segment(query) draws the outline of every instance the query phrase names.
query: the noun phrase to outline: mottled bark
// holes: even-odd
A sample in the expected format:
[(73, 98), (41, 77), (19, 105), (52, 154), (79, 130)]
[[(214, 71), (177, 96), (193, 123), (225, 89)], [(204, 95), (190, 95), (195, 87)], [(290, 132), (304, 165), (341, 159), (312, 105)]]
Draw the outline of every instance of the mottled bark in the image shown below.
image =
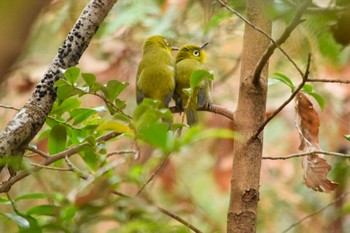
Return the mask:
[[(265, 116), (267, 85), (267, 64), (263, 69), (257, 82), (253, 82), (253, 74), (259, 60), (269, 44), (268, 38), (246, 24), (244, 34), (243, 51), (240, 82), (238, 105), (235, 114), (235, 130), (243, 136), (244, 140), (237, 140), (234, 147), (233, 166), (233, 173), (231, 181), (231, 194), (228, 215), (227, 233), (240, 232), (248, 233), (256, 231), (257, 215), (257, 206), (259, 199), (259, 185), (261, 162), (263, 143), (263, 136), (261, 132), (257, 137), (253, 137), (255, 133), (264, 120)], [(271, 23), (266, 15), (265, 10), (271, 0), (246, 0), (246, 12), (248, 20), (261, 29), (270, 34), (271, 28)]]
[(118, 0), (92, 0), (85, 8), (77, 21), (59, 49), (57, 54), (52, 63), (49, 67), (40, 83), (36, 86), (35, 91), (25, 105), (15, 116), (0, 134), (0, 157), (9, 156), (22, 156), (26, 145), (31, 141), (41, 128), (45, 121), (51, 109), (56, 98), (56, 91), (54, 87), (54, 83), (63, 76), (63, 71), (68, 68), (77, 65), (80, 58), (94, 35), (98, 29), (100, 24), (104, 19), (109, 11)]

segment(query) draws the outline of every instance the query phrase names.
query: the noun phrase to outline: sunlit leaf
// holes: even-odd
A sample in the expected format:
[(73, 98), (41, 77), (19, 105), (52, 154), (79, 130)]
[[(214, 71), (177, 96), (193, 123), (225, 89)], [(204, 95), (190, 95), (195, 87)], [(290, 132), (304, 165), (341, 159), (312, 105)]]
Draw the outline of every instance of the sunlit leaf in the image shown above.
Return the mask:
[(52, 110), (50, 114), (52, 115), (56, 115), (60, 116), (67, 112), (69, 112), (72, 110), (76, 109), (80, 106), (81, 102), (76, 98), (70, 98), (65, 100), (60, 104), (57, 103), (59, 102), (55, 102), (55, 103)]
[(274, 79), (283, 83), (288, 86), (291, 90), (293, 92), (295, 88), (293, 83), (289, 77), (281, 73), (277, 72), (274, 73), (275, 77), (271, 77), (271, 79)]
[(203, 80), (207, 79), (205, 78), (210, 78), (211, 80), (210, 76), (212, 77), (214, 76), (207, 71), (205, 70), (197, 70), (193, 72), (192, 72), (190, 80), (190, 87), (193, 88), (200, 86)]
[(83, 73), (81, 74), (83, 79), (87, 85), (91, 88), (95, 85), (96, 81), (96, 76), (94, 74), (88, 73)]
[(53, 205), (38, 205), (33, 207), (27, 211), (27, 214), (32, 215), (38, 215), (53, 216), (57, 215), (59, 211), (59, 206)]
[(68, 69), (67, 69), (65, 73), (64, 74), (64, 75), (70, 84), (74, 85), (74, 84), (77, 80), (80, 74), (80, 69), (76, 67), (72, 67)]
[(99, 131), (104, 131), (109, 130), (113, 131), (117, 133), (127, 133), (131, 132), (131, 131), (130, 127), (125, 124), (125, 123), (117, 121), (109, 121), (101, 124), (97, 129)]
[(50, 197), (52, 195), (45, 193), (28, 193), (30, 194), (25, 194), (20, 196), (15, 199), (15, 201), (30, 199), (45, 199)]
[(30, 226), (30, 225), (29, 221), (25, 218), (19, 215), (8, 213), (0, 213), (1, 214), (5, 216), (13, 221), (20, 227), (25, 228), (29, 228)]
[(95, 114), (96, 114), (97, 111), (93, 109), (89, 108), (78, 108), (80, 109), (75, 109), (69, 112), (70, 114), (70, 119), (68, 120), (74, 119), (73, 124), (74, 125), (76, 125), (84, 121)]
[(69, 85), (62, 85), (64, 86), (60, 86), (57, 91), (57, 96), (60, 100), (64, 100), (75, 95), (80, 95), (78, 96), (85, 94), (82, 90), (79, 90), (79, 89)]

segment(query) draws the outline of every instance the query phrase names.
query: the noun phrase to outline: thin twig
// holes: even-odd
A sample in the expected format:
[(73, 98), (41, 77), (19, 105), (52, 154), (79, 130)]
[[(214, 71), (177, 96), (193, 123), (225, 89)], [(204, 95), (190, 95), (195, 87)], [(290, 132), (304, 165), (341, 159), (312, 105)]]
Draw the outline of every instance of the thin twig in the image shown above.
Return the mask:
[(165, 165), (168, 160), (168, 159), (170, 155), (170, 153), (166, 154), (161, 162), (157, 168), (148, 179), (142, 186), (138, 191), (136, 194), (136, 196), (139, 196), (143, 191), (146, 187), (155, 177)]
[(157, 209), (166, 215), (172, 218), (181, 223), (185, 226), (190, 229), (196, 233), (203, 233), (202, 231), (197, 228), (193, 225), (186, 221), (184, 219), (170, 211), (161, 207), (157, 206)]
[(35, 167), (39, 167), (45, 169), (57, 171), (73, 171), (72, 169), (68, 168), (63, 168), (48, 166), (43, 165), (34, 163), (30, 163), (31, 165)]
[(269, 160), (284, 160), (301, 157), (307, 156), (313, 154), (323, 154), (323, 155), (339, 157), (346, 158), (350, 158), (350, 156), (349, 154), (345, 154), (336, 152), (332, 152), (322, 151), (316, 150), (318, 151), (312, 151), (300, 153), (297, 153), (284, 156), (266, 156), (262, 157), (262, 159)]
[(308, 58), (306, 70), (301, 83), (299, 85), (294, 91), (288, 99), (277, 109), (263, 122), (256, 132), (252, 137), (253, 138), (257, 138), (258, 136), (269, 122), (281, 111), (283, 110), (285, 106), (286, 106), (290, 103), (303, 87), (308, 79), (310, 66), (311, 60), (311, 56), (309, 53)]
[(92, 93), (86, 92), (86, 94), (91, 94), (96, 96), (102, 99), (106, 104), (107, 105), (111, 106), (115, 111), (130, 119), (131, 119), (133, 118), (129, 115), (125, 113), (120, 109), (112, 102), (104, 96), (100, 94), (96, 93)]
[(345, 80), (329, 79), (308, 79), (307, 82), (317, 82), (332, 83), (348, 84), (350, 84), (350, 80)]
[(347, 195), (350, 193), (348, 192), (346, 192), (344, 193), (333, 201), (325, 206), (306, 216), (302, 218), (298, 221), (294, 223), (282, 232), (282, 233), (286, 233), (287, 232), (296, 226), (300, 224), (304, 221), (322, 212), (331, 206), (335, 204), (342, 199)]
[(67, 156), (64, 158), (67, 165), (71, 170), (72, 171), (76, 173), (79, 177), (85, 180), (86, 180), (90, 177), (89, 176), (85, 174), (81, 171), (69, 160)]
[(19, 109), (11, 106), (0, 104), (0, 108), (9, 109), (17, 111), (21, 110)]
[[(9, 191), (12, 186), (13, 185), (31, 174), (39, 171), (43, 168), (39, 167), (36, 167), (23, 171), (12, 177), (8, 180), (0, 184), (0, 193), (7, 192)], [(78, 145), (67, 150), (56, 154), (51, 156), (43, 161), (40, 165), (45, 166), (47, 166), (57, 161), (66, 158), (64, 157), (69, 157), (79, 152), (80, 149), (84, 147), (89, 145), (88, 143), (85, 143)], [(114, 132), (110, 132), (106, 134), (97, 138), (97, 142), (102, 142), (107, 141), (120, 135), (119, 133)]]
[(44, 158), (48, 158), (51, 156), (46, 153), (35, 148), (29, 146), (25, 148), (27, 149), (26, 150), (33, 152), (36, 154), (37, 154)]
[(272, 55), (274, 51), (277, 47), (277, 45), (282, 45), (290, 36), (292, 32), (298, 25), (304, 21), (305, 20), (301, 20), (301, 18), (304, 12), (310, 4), (312, 2), (309, 0), (305, 0), (303, 4), (301, 4), (296, 13), (292, 21), (291, 22), (285, 29), (281, 36), (277, 39), (275, 43), (271, 43), (260, 58), (254, 70), (253, 75), (253, 82), (256, 86), (259, 83), (261, 72), (267, 63), (269, 59)]
[(301, 69), (287, 53), (281, 46), (279, 46), (277, 42), (267, 33), (263, 30), (258, 27), (257, 27), (251, 22), (234, 9), (227, 5), (227, 3), (221, 0), (217, 0), (218, 2), (226, 8), (233, 13), (242, 20), (248, 25), (252, 27), (255, 30), (261, 33), (269, 39), (282, 53), (294, 66), (298, 71), (301, 76), (305, 76), (304, 75)]
[(111, 152), (106, 155), (107, 159), (109, 157), (111, 157), (115, 155), (121, 155), (128, 154), (132, 154), (134, 155), (138, 153), (136, 150), (120, 150), (122, 151), (117, 151)]
[[(196, 233), (204, 233), (196, 227), (179, 216), (172, 212), (162, 207), (158, 206), (154, 203), (148, 198), (144, 196), (143, 196), (146, 201), (150, 204), (156, 207), (159, 211), (168, 216), (179, 222), (191, 230)], [(119, 196), (123, 198), (131, 198), (129, 199), (136, 198), (129, 195), (122, 193), (118, 191), (112, 191), (113, 194)], [(139, 199), (142, 196), (138, 196)]]

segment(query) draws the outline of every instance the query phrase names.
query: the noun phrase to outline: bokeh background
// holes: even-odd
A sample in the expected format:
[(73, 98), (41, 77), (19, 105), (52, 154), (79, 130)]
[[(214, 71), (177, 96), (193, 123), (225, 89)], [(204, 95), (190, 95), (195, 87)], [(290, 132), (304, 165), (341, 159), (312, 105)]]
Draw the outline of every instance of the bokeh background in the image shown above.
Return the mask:
[[(215, 0), (119, 0), (108, 16), (79, 62), (78, 66), (84, 72), (94, 73), (100, 83), (105, 83), (113, 79), (130, 83), (122, 95), (127, 104), (126, 113), (131, 114), (136, 106), (134, 85), (137, 66), (141, 58), (141, 50), (144, 39), (153, 34), (160, 34), (169, 38), (178, 47), (187, 44), (199, 45), (206, 41), (210, 42), (206, 49), (208, 67), (214, 72), (215, 78), (212, 93), (214, 103), (234, 110), (237, 103), (244, 23)], [(205, 232), (225, 232), (230, 183), (233, 141), (228, 139), (201, 141), (172, 155), (164, 169), (150, 185), (148, 191), (158, 204), (175, 212)], [(0, 104), (20, 108), (28, 99), (54, 57), (61, 44), (85, 5), (89, 1), (51, 0), (39, 7), (35, 20), (9, 36), (0, 35), (0, 44), (8, 43), (19, 37), (22, 41), (11, 46), (20, 50), (15, 62), (1, 79), (0, 94)], [(258, 224), (258, 232), (281, 232), (297, 221), (333, 201), (349, 189), (349, 162), (345, 159), (326, 157), (333, 168), (329, 177), (341, 185), (334, 193), (319, 193), (306, 188), (303, 183), (303, 172), (300, 158), (285, 160), (264, 160), (262, 164)], [(347, 37), (349, 30), (350, 20), (342, 15), (349, 14), (349, 10), (338, 9), (334, 7), (349, 9), (348, 1), (315, 0), (312, 8), (303, 16), (306, 20), (292, 34), (283, 47), (302, 69), (306, 67), (307, 54), (312, 53), (311, 78), (324, 78), (346, 80), (350, 78), (350, 63)], [(350, 86), (345, 84), (312, 83), (315, 91), (323, 97), (326, 103), (323, 111), (314, 103), (321, 119), (320, 143), (323, 150), (347, 153), (350, 144), (342, 135), (349, 134)], [(16, 184), (10, 192), (12, 199), (27, 193), (52, 193), (60, 198), (73, 196), (82, 182), (74, 175), (56, 171), (44, 170)], [(298, 152), (298, 135), (294, 121), (294, 106), (291, 102), (265, 129), (264, 156), (281, 156)], [(103, 212), (106, 216), (127, 213), (124, 222), (102, 217), (90, 220), (75, 232), (131, 232), (132, 224), (144, 224), (131, 217), (131, 210), (143, 209), (151, 216), (149, 222), (164, 221), (175, 226), (180, 225), (146, 204), (135, 201), (124, 205), (118, 204), (119, 211), (113, 204)], [(341, 201), (293, 228), (289, 232), (350, 232), (349, 204), (346, 197)], [(280, 0), (268, 7), (268, 13), (273, 21), (273, 38), (278, 38), (292, 17), (295, 10), (294, 1)], [(301, 79), (299, 74), (280, 52), (276, 51), (270, 60), (269, 73), (271, 78), (276, 71), (287, 75), (297, 86)], [(142, 176), (150, 174), (156, 163), (153, 159), (142, 159), (113, 172), (122, 180), (127, 170), (130, 176)], [(273, 112), (290, 94), (290, 88), (280, 83), (275, 83), (269, 86), (267, 106), (268, 113)], [(209, 128), (232, 128), (232, 123), (224, 117), (207, 112), (200, 112), (201, 124)], [(0, 232), (17, 232), (17, 224), (0, 214)], [(16, 18), (25, 13), (1, 2), (0, 12), (3, 16)], [(16, 111), (0, 107), (0, 129), (4, 128)], [(46, 199), (19, 201), (17, 208), (25, 211)], [(244, 16), (245, 1), (228, 0), (228, 4)], [(86, 96), (82, 105), (89, 107), (101, 105), (101, 99)], [(108, 146), (116, 150), (130, 147), (131, 141), (115, 141)], [(32, 143), (42, 150), (47, 152), (47, 141), (37, 137)], [(144, 156), (159, 158), (159, 152), (149, 149)], [(1, 212), (12, 211), (11, 206), (4, 202), (0, 207)], [(76, 156), (73, 161), (84, 170), (84, 165)], [(123, 187), (131, 195), (134, 187)], [(20, 2), (29, 6), (23, 11), (31, 11), (30, 3)], [(80, 224), (76, 216), (71, 224)], [(10, 22), (1, 21), (1, 28)], [(344, 30), (335, 30), (345, 25)], [(176, 116), (177, 122), (182, 118)]]

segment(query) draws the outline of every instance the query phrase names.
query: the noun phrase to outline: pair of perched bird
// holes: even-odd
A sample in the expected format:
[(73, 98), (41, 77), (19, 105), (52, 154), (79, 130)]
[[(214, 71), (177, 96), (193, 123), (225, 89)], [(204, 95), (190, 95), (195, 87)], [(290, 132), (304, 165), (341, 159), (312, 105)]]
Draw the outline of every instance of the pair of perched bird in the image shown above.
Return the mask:
[[(192, 73), (197, 70), (207, 70), (205, 63), (206, 55), (204, 49), (208, 42), (204, 43), (202, 46), (186, 45), (179, 49), (176, 47), (171, 46), (170, 42), (163, 36), (156, 35), (150, 37), (144, 42), (143, 49), (143, 56), (138, 68), (136, 80), (136, 92), (137, 104), (140, 104), (144, 98), (150, 98), (160, 101), (160, 108), (168, 108), (171, 98), (174, 98), (178, 111), (185, 111), (188, 125), (193, 125), (198, 121), (197, 108), (209, 107), (212, 104), (210, 92), (210, 84), (208, 80), (204, 80), (199, 87), (195, 89), (191, 97), (182, 90), (190, 87), (190, 80)], [(170, 51), (179, 50), (175, 60), (172, 56)]]

